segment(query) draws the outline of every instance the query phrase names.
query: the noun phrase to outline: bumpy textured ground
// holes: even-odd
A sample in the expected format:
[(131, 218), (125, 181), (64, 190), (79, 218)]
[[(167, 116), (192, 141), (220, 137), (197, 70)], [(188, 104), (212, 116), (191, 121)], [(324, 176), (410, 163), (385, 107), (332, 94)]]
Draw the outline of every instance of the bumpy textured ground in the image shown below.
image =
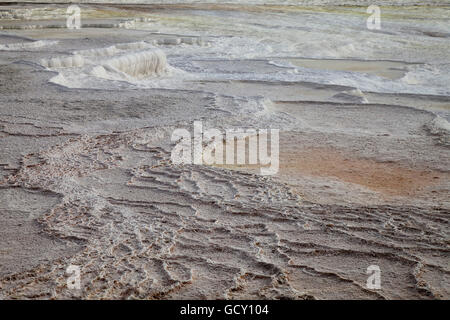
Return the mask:
[[(65, 6), (36, 6), (28, 18), (26, 8), (11, 7), (1, 23), (4, 27), (0, 42), (0, 299), (36, 298), (245, 299), (337, 299), (450, 298), (449, 239), (449, 138), (447, 117), (450, 104), (448, 89), (443, 83), (448, 66), (449, 38), (440, 9), (391, 8), (384, 35), (377, 33), (361, 48), (356, 33), (354, 43), (349, 43), (350, 35), (326, 38), (331, 29), (361, 20), (365, 27), (365, 8), (312, 8), (201, 5), (182, 7), (82, 7), (91, 26), (72, 31), (63, 29)], [(193, 121), (202, 121), (205, 128), (280, 128), (280, 169), (275, 176), (262, 176), (250, 165), (173, 165), (171, 133), (178, 127), (192, 131)], [(68, 290), (66, 269), (70, 265), (81, 266), (81, 290)], [(379, 265), (381, 272), (381, 290), (366, 288), (368, 266)], [(444, 25), (430, 27), (430, 15)], [(315, 19), (318, 26), (329, 24), (326, 30), (312, 29)], [(389, 41), (385, 49), (376, 37)], [(309, 46), (301, 43), (302, 36), (310, 40)], [(27, 29), (31, 24), (44, 29)]]

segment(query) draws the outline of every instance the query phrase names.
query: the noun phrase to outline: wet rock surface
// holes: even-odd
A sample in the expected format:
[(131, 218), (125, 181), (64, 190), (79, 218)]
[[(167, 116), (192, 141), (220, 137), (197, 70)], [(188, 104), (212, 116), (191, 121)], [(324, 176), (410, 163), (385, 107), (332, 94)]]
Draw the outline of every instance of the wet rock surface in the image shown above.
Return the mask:
[[(200, 46), (191, 34), (164, 35), (120, 28), (108, 30), (82, 29), (82, 35), (68, 39), (63, 30), (54, 30), (45, 37), (33, 31), (20, 31), (21, 38), (6, 37), (4, 43), (29, 42), (43, 37), (58, 43), (33, 48), (1, 51), (0, 62), (0, 297), (8, 299), (18, 298), (193, 299), (448, 299), (450, 295), (449, 260), (449, 152), (445, 127), (430, 110), (447, 111), (449, 99), (446, 95), (405, 94), (359, 91), (347, 85), (317, 83), (305, 81), (289, 82), (275, 78), (287, 68), (269, 63), (267, 58), (225, 59), (193, 58), (194, 50), (213, 50), (214, 43)], [(246, 166), (175, 165), (171, 159), (173, 129), (182, 128), (192, 130), (193, 121), (202, 121), (205, 128), (280, 128), (280, 172), (265, 178)], [(116, 46), (124, 54), (142, 51), (142, 41), (166, 52), (168, 62), (190, 74), (206, 72), (205, 78), (172, 74), (182, 77), (166, 86), (160, 78), (151, 78), (142, 88), (131, 82), (95, 78), (98, 87), (90, 88), (82, 81), (71, 87), (51, 82), (62, 70), (44, 68), (38, 61), (57, 56), (69, 56), (80, 50), (96, 50)], [(69, 290), (66, 269), (71, 265), (80, 266), (82, 290)], [(276, 77), (271, 79), (212, 79), (208, 71), (240, 76), (260, 72)], [(381, 290), (367, 289), (367, 267), (378, 265), (381, 271)], [(153, 79), (163, 87), (149, 87)]]

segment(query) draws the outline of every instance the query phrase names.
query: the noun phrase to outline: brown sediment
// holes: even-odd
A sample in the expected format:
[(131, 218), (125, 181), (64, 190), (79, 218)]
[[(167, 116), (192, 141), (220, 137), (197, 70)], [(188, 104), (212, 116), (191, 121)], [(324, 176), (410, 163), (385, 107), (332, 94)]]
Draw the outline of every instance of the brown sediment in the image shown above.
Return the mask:
[(324, 148), (310, 148), (291, 152), (280, 153), (280, 175), (307, 175), (325, 177), (332, 177), (346, 182), (360, 185), (375, 191), (390, 195), (413, 195), (429, 187), (435, 186), (443, 179), (448, 179), (448, 174), (434, 170), (410, 168), (391, 162), (380, 162), (370, 159), (364, 159), (335, 150)]
[[(298, 147), (292, 147), (292, 141), (288, 141), (282, 135), (279, 148), (279, 170), (277, 176), (283, 181), (299, 181), (305, 176), (325, 178), (358, 185), (381, 194), (385, 197), (394, 196), (413, 196), (419, 193), (423, 194), (436, 192), (435, 188), (450, 178), (448, 172), (417, 166), (413, 167), (394, 161), (381, 161), (374, 158), (364, 158), (348, 151), (336, 149), (329, 147), (302, 147), (300, 141)], [(214, 164), (215, 167), (256, 172), (263, 168), (271, 165), (249, 164), (236, 164), (236, 159), (234, 164)], [(223, 146), (224, 154), (229, 146), (229, 142), (224, 141)], [(248, 148), (248, 139), (245, 146)]]

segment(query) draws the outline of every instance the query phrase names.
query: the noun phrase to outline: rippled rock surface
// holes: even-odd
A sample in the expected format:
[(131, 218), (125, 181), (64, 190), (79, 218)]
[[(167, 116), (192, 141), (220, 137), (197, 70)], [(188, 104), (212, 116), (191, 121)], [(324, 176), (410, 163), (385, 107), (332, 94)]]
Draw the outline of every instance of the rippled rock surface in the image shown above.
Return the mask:
[[(450, 298), (449, 241), (450, 188), (449, 117), (450, 95), (448, 89), (449, 53), (448, 20), (441, 6), (387, 6), (380, 31), (366, 30), (366, 7), (288, 6), (278, 1), (276, 5), (186, 4), (151, 6), (82, 6), (84, 25), (80, 30), (65, 30), (65, 5), (6, 6), (0, 10), (0, 149), (0, 299), (444, 299)], [(176, 143), (170, 138), (176, 128), (191, 131), (196, 120), (206, 129), (279, 129), (279, 169), (276, 175), (263, 176), (250, 164), (207, 165), (174, 163), (170, 155)], [(80, 267), (81, 290), (69, 289), (67, 267)], [(381, 272), (381, 288), (367, 286), (369, 266), (378, 266)]]

